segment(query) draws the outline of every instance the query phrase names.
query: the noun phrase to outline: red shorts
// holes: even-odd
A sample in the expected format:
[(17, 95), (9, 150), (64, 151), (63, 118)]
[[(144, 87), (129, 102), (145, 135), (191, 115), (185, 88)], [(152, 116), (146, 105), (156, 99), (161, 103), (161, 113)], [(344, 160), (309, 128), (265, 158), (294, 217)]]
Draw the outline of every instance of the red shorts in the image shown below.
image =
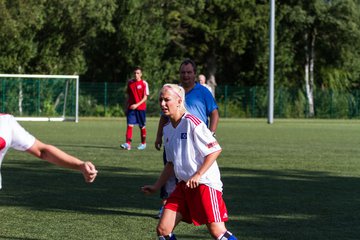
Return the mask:
[(227, 209), (222, 197), (222, 192), (216, 190), (201, 183), (197, 188), (193, 189), (186, 186), (184, 181), (178, 183), (174, 191), (167, 200), (165, 208), (180, 213), (184, 222), (191, 223), (191, 222), (196, 226), (209, 223), (218, 222), (226, 222), (228, 219)]

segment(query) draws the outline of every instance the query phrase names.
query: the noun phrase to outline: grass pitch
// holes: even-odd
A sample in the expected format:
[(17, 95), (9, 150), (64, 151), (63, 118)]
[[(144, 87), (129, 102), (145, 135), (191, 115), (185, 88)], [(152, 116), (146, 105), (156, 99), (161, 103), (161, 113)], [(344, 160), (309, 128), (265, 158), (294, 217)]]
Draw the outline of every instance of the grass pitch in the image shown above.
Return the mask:
[[(360, 122), (346, 120), (275, 120), (274, 124), (268, 125), (265, 119), (255, 120), (221, 119), (216, 136), (223, 150), (218, 162), (221, 169), (224, 186), (224, 198), (228, 207), (230, 219), (226, 226), (241, 240), (273, 239), (357, 239), (360, 231), (360, 147)], [(156, 239), (155, 228), (158, 220), (154, 218), (160, 205), (159, 195), (145, 196), (139, 191), (142, 185), (154, 182), (162, 168), (162, 151), (157, 151), (153, 146), (158, 119), (148, 119), (148, 148), (144, 151), (139, 151), (135, 148), (139, 142), (139, 128), (134, 128), (134, 150), (128, 151), (119, 148), (124, 139), (126, 123), (123, 119), (81, 119), (79, 123), (35, 122), (20, 122), (23, 126), (39, 139), (52, 144), (82, 159), (94, 161), (100, 173), (95, 183), (86, 185), (79, 173), (54, 166), (26, 154), (10, 150), (3, 162), (2, 170), (3, 188), (0, 192), (0, 239), (140, 239)], [(175, 231), (179, 240), (210, 239), (205, 226), (196, 227), (181, 222)]]

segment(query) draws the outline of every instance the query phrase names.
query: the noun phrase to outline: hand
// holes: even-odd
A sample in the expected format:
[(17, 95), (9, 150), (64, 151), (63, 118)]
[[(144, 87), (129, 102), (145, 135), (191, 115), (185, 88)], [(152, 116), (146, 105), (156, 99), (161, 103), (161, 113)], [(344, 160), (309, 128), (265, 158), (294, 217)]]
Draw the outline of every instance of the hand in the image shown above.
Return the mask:
[(156, 192), (156, 187), (155, 189), (154, 185), (146, 185), (142, 187), (141, 186), (141, 191), (148, 195)]
[(82, 165), (80, 170), (82, 173), (86, 182), (91, 183), (95, 180), (96, 177), (98, 172), (95, 167), (91, 162), (84, 162)]
[(201, 176), (197, 171), (186, 183), (186, 186), (192, 189), (193, 189), (199, 186), (199, 183)]
[(158, 138), (158, 136), (155, 141), (155, 148), (160, 151), (162, 144), (162, 137)]
[(137, 104), (132, 104), (132, 106), (131, 104), (129, 108), (133, 110), (134, 110), (138, 107)]

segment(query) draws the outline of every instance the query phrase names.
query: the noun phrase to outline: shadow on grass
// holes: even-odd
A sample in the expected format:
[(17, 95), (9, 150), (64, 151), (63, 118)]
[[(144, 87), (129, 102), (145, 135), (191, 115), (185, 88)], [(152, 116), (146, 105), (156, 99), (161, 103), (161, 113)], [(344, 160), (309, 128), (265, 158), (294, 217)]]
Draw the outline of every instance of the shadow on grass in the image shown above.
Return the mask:
[[(2, 170), (3, 188), (1, 191), (0, 205), (15, 206), (23, 206), (38, 210), (51, 211), (59, 211), (66, 210), (92, 214), (113, 214), (150, 217), (154, 215), (148, 214), (144, 214), (134, 211), (126, 211), (118, 209), (136, 209), (146, 207), (144, 201), (145, 197), (140, 190), (140, 187), (145, 183), (154, 181), (154, 178), (145, 177), (138, 174), (116, 174), (116, 172), (127, 172), (131, 173), (133, 169), (110, 167), (103, 167), (98, 171), (100, 172), (95, 182), (91, 184), (85, 183), (82, 176), (79, 172), (63, 169), (56, 168), (51, 165), (45, 165), (41, 162), (16, 161), (16, 163), (7, 164), (5, 169)], [(154, 209), (158, 209), (158, 205), (154, 205)]]
[[(231, 220), (227, 224), (228, 229), (233, 232), (241, 239), (357, 239), (360, 228), (360, 178), (332, 176), (325, 172), (295, 171), (288, 170), (278, 171), (272, 171), (232, 168), (222, 168), (224, 187), (224, 198), (227, 204)], [(31, 208), (40, 211), (75, 211), (88, 214), (101, 215), (116, 214), (130, 216), (153, 217), (148, 210), (157, 210), (160, 202), (157, 193), (150, 197), (142, 195), (139, 188), (146, 183), (151, 183), (156, 179), (158, 172), (145, 171), (137, 172), (130, 168), (103, 167), (95, 183), (91, 184), (85, 184), (81, 175), (77, 172), (55, 168), (51, 166), (47, 167), (42, 163), (22, 161), (18, 161), (7, 165), (3, 171), (3, 190), (1, 191), (0, 206), (18, 206)], [(179, 239), (192, 238), (179, 234)]]
[[(358, 233), (360, 229), (360, 178), (332, 176), (325, 172), (283, 170), (285, 171), (271, 171), (231, 168), (222, 168), (224, 187), (224, 196), (229, 209), (229, 215), (241, 216), (227, 224), (229, 228), (234, 230), (240, 238), (244, 237), (253, 239), (358, 239)], [(240, 177), (230, 177), (235, 174)]]
[(33, 238), (23, 237), (25, 238), (17, 237), (11, 237), (5, 236), (0, 234), (0, 239), (9, 239), (24, 240), (40, 240), (37, 238)]
[(72, 149), (81, 148), (98, 149), (106, 149), (119, 150), (120, 146), (115, 146), (99, 145), (77, 144), (78, 145), (68, 144), (57, 144), (56, 146), (62, 149), (65, 148), (74, 148)]

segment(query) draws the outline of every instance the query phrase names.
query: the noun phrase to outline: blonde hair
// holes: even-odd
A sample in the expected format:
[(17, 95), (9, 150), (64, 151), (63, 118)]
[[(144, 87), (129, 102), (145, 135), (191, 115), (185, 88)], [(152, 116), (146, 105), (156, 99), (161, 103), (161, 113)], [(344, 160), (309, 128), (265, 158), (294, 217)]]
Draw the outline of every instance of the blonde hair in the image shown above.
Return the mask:
[(176, 84), (164, 84), (160, 91), (160, 94), (166, 91), (169, 91), (174, 95), (181, 100), (179, 108), (182, 109), (186, 111), (185, 102), (185, 92), (184, 88)]

